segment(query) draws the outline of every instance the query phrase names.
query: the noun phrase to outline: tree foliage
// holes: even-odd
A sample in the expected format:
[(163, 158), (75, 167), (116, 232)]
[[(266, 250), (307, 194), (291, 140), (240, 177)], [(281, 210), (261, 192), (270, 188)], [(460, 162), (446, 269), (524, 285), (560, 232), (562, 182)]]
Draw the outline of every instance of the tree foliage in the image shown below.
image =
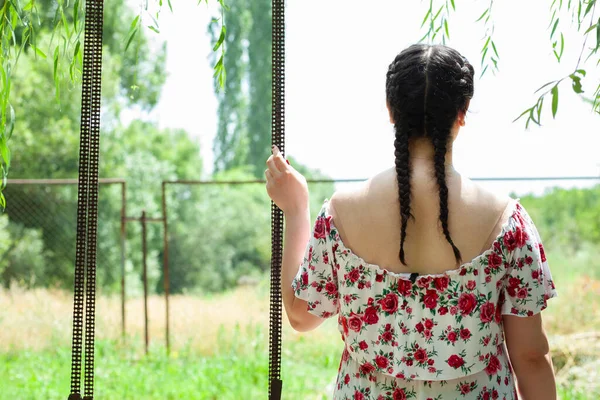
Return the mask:
[[(550, 97), (552, 118), (556, 117), (559, 106), (559, 90), (568, 84), (573, 91), (591, 102), (593, 111), (600, 114), (600, 81), (592, 91), (586, 88), (591, 95), (591, 99), (586, 96), (582, 82), (588, 71), (582, 66), (582, 61), (592, 60), (596, 66), (600, 65), (600, 18), (596, 13), (597, 0), (549, 0), (550, 22), (549, 20), (550, 40), (554, 56), (559, 64), (562, 60), (566, 45), (562, 27), (568, 23), (574, 23), (578, 32), (581, 36), (581, 50), (577, 61), (568, 74), (557, 78), (543, 85), (534, 93), (539, 94), (535, 104), (528, 108), (519, 116), (515, 120), (526, 118), (526, 128), (532, 123), (541, 125), (542, 113), (544, 100)], [(423, 19), (421, 27), (426, 27), (426, 32), (421, 41), (426, 40), (431, 43), (440, 42), (444, 44), (450, 35), (449, 22), (451, 18), (451, 14), (457, 10), (456, 3), (461, 4), (454, 0), (430, 0), (429, 6)], [(490, 67), (493, 72), (498, 71), (499, 51), (494, 40), (494, 30), (495, 22), (493, 16), (494, 0), (486, 0), (479, 18), (474, 22), (483, 24), (485, 30), (481, 52), (481, 59), (482, 77)]]
[[(248, 164), (253, 166), (253, 174), (256, 179), (262, 177), (264, 172), (264, 163), (270, 153), (271, 96), (271, 0), (228, 0), (225, 15), (227, 32), (223, 39), (226, 52), (223, 65), (228, 74), (223, 91), (219, 83), (215, 81), (215, 90), (219, 104), (219, 125), (213, 148), (215, 156), (215, 171), (221, 171)], [(214, 20), (208, 27), (214, 42), (220, 33)], [(216, 53), (213, 58), (220, 57)]]

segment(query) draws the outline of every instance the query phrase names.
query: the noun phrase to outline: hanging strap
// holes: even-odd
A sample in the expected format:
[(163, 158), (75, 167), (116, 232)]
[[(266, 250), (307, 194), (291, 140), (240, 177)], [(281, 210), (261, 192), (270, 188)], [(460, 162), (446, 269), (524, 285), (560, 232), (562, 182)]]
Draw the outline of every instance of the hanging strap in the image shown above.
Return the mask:
[[(283, 230), (283, 213), (272, 201), (271, 205), (272, 229), (272, 246), (270, 300), (270, 325), (269, 348), (269, 400), (280, 400), (282, 391), (281, 368), (282, 303), (281, 284), (281, 273)], [(284, 10), (285, 0), (272, 0), (272, 145), (277, 145), (284, 156), (285, 154), (285, 15)]]
[[(76, 250), (74, 286), (73, 330), (72, 347), (71, 388), (68, 400), (81, 400), (81, 384), (82, 348), (84, 345), (85, 357), (84, 380), (84, 400), (92, 400), (94, 384), (94, 352), (95, 316), (97, 224), (99, 140), (100, 130), (101, 80), (103, 17), (103, 0), (87, 0), (85, 10), (85, 26), (83, 64), (79, 163)], [(85, 343), (83, 343), (83, 321), (84, 301), (85, 303)]]

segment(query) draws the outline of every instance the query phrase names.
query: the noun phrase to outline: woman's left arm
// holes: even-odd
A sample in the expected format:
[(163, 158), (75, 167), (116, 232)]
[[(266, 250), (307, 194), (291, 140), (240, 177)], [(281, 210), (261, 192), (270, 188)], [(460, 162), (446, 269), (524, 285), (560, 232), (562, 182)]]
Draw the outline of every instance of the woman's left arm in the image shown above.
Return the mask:
[(314, 329), (322, 323), (324, 319), (308, 313), (308, 303), (296, 297), (292, 285), (294, 279), (302, 262), (311, 233), (311, 227), (308, 188), (305, 178), (284, 159), (278, 148), (273, 147), (273, 154), (267, 161), (268, 168), (265, 172), (267, 183), (267, 191), (271, 199), (284, 213), (285, 224), (281, 279), (283, 304), (290, 324), (296, 331), (308, 331)]

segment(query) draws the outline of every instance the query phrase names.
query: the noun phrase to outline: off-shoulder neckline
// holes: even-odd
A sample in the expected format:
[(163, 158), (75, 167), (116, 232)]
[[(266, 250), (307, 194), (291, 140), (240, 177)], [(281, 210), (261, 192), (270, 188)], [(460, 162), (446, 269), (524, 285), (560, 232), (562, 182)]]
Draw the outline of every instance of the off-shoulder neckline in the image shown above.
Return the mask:
[[(459, 274), (464, 270), (468, 269), (474, 264), (487, 257), (495, 251), (494, 245), (504, 237), (513, 224), (517, 212), (521, 206), (519, 198), (510, 200), (506, 208), (511, 210), (510, 216), (502, 225), (499, 233), (494, 240), (490, 248), (481, 253), (470, 261), (462, 264), (455, 269), (447, 270), (441, 273), (429, 274), (418, 274), (418, 278), (434, 278)], [(368, 262), (359, 256), (346, 246), (338, 233), (336, 242), (344, 250), (362, 266), (373, 270), (377, 273), (397, 278), (409, 279), (413, 272), (394, 272), (382, 266)], [(338, 231), (334, 219), (329, 210), (330, 199), (325, 199), (322, 209), (326, 216), (330, 218), (329, 222), (332, 229)]]

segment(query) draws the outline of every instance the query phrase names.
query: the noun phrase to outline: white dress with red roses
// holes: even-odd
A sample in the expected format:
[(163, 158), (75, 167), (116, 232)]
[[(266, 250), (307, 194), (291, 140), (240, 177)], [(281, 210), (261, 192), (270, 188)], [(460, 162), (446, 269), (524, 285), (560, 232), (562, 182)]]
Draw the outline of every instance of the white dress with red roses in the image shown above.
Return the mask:
[(325, 319), (338, 314), (339, 329), (345, 344), (333, 398), (358, 400), (401, 399), (445, 400), (460, 399), (516, 399), (515, 386), (504, 345), (502, 315), (530, 316), (545, 310), (547, 299), (557, 296), (538, 232), (532, 220), (518, 201), (513, 202), (513, 212), (490, 249), (457, 269), (440, 274), (419, 276), (410, 281), (410, 274), (390, 272), (376, 265), (367, 263), (343, 245), (328, 209), (327, 200), (318, 216), (303, 262), (292, 285), (297, 297), (308, 302), (309, 312)]

